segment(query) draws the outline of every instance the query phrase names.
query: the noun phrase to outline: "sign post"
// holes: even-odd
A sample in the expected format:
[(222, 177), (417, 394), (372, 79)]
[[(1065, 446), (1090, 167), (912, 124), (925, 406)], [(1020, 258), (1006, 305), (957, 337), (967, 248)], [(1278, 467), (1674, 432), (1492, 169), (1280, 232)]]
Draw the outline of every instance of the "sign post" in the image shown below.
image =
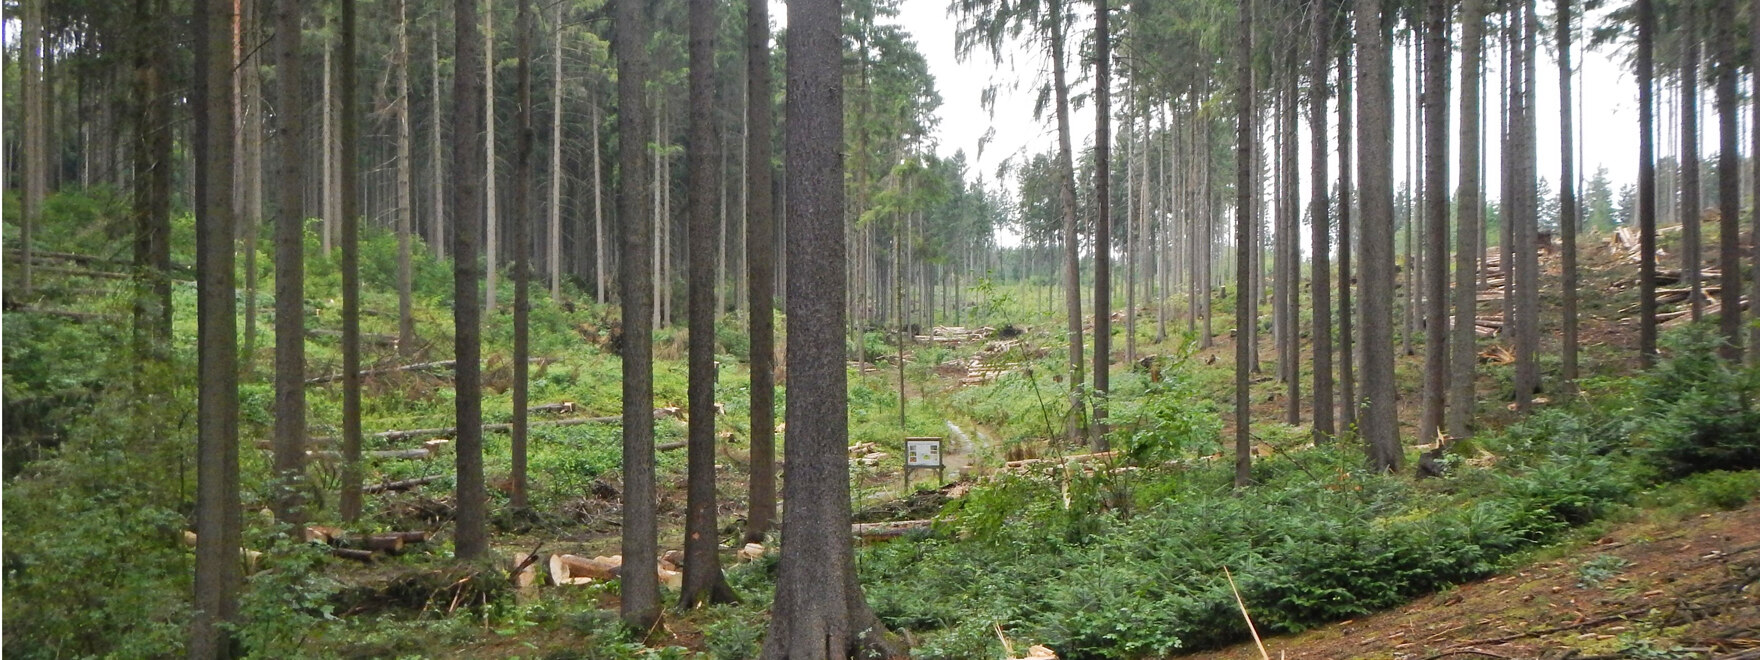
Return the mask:
[(937, 472), (939, 482), (944, 482), (944, 464), (942, 458), (942, 446), (943, 438), (939, 437), (905, 437), (906, 459), (904, 470), (904, 484), (907, 495), (909, 491), (909, 479), (912, 471), (918, 469), (931, 469)]

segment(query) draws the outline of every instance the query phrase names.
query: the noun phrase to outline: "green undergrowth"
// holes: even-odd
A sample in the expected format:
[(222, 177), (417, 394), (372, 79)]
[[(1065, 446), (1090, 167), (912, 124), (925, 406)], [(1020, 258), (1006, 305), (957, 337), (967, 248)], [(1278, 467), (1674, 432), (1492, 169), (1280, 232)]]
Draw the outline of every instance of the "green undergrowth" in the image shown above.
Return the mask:
[[(1361, 446), (1342, 444), (1260, 458), (1254, 468), (1254, 486), (1236, 491), (1226, 460), (1130, 461), (1138, 470), (1057, 471), (1001, 478), (949, 506), (933, 534), (864, 551), (860, 563), (870, 600), (887, 626), (912, 633), (924, 658), (994, 657), (1002, 651), (998, 628), (1016, 644), (1044, 643), (1066, 658), (1137, 658), (1224, 645), (1248, 638), (1225, 568), (1262, 633), (1291, 632), (1384, 609), (1464, 581), (1485, 577), (1534, 549), (1566, 538), (1571, 531), (1639, 503), (1729, 509), (1753, 499), (1760, 480), (1754, 469), (1760, 418), (1755, 416), (1756, 373), (1714, 359), (1714, 344), (1705, 334), (1690, 332), (1675, 336), (1663, 365), (1641, 377), (1596, 381), (1581, 406), (1545, 411), (1499, 434), (1483, 438), (1445, 458), (1446, 477), (1426, 480), (1364, 471)], [(1129, 445), (1173, 448), (1191, 456), (1213, 442), (1215, 428), (1177, 420), (1141, 430)]]

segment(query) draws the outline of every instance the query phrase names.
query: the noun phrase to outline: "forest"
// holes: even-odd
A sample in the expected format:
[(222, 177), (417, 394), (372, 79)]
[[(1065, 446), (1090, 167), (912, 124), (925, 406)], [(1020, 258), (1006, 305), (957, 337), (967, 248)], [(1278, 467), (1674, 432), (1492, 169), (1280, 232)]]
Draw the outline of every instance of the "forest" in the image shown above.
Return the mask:
[[(4, 0), (3, 121), (1, 653), (16, 658), (1169, 658), (1760, 658), (1760, 315), (1760, 0), (886, 0)], [(974, 96), (990, 126), (978, 137), (946, 129)], [(990, 76), (975, 87), (954, 65)]]

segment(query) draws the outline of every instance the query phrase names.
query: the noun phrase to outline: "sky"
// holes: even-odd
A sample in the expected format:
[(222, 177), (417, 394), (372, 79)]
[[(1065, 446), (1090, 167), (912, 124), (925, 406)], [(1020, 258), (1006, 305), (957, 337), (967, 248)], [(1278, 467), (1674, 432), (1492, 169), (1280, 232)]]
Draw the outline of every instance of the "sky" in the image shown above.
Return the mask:
[[(1049, 150), (1057, 144), (1053, 118), (1038, 121), (1032, 116), (1033, 90), (1049, 77), (1048, 66), (1038, 48), (1016, 42), (999, 64), (983, 53), (961, 63), (954, 53), (954, 31), (958, 20), (946, 13), (947, 0), (903, 0), (896, 22), (913, 34), (930, 67), (943, 100), (935, 136), (939, 153), (946, 156), (963, 149), (979, 174), (992, 179), (1005, 158)], [(1578, 120), (1584, 179), (1605, 166), (1615, 189), (1636, 179), (1637, 163), (1636, 85), (1633, 76), (1623, 70), (1628, 53), (1607, 48), (1583, 53), (1579, 41), (1573, 57), (1578, 68), (1573, 80), (1583, 97)], [(1550, 48), (1545, 45), (1537, 68), (1538, 164), (1540, 174), (1556, 186), (1560, 172), (1557, 63)], [(1396, 120), (1394, 153), (1397, 187), (1404, 176), (1407, 149), (1404, 134), (1407, 75), (1403, 49), (1395, 51)], [(1072, 123), (1077, 148), (1091, 142), (1095, 124), (1091, 110), (1076, 113)], [(1491, 115), (1486, 126), (1488, 171), (1498, 171), (1497, 118)], [(1450, 100), (1450, 164), (1458, 162), (1458, 95)], [(1486, 70), (1489, 107), (1495, 108), (1498, 72), (1493, 49)], [(1702, 154), (1714, 154), (1717, 138), (1715, 123), (1706, 122), (1702, 129)], [(985, 110), (980, 101), (983, 89), (998, 87), (994, 113)], [(1658, 144), (1658, 157), (1674, 152), (1666, 128)], [(1496, 176), (1487, 176), (1488, 199), (1497, 199), (1499, 182)], [(1305, 173), (1307, 142), (1305, 135), (1299, 137)], [(1672, 111), (1660, 110), (1658, 122), (1672, 121)], [(1599, 25), (1602, 19), (1599, 13), (1590, 15), (1588, 25)], [(1701, 106), (1710, 111), (1709, 92)], [(1458, 77), (1451, 85), (1451, 93), (1458, 92)], [(1329, 168), (1337, 173), (1336, 161)]]

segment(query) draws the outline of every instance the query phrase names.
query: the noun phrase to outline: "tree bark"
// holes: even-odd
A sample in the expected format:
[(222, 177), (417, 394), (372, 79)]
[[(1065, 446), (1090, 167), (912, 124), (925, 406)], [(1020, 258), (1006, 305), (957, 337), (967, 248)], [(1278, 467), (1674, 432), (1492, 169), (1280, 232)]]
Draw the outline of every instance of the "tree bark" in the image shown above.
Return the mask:
[[(1722, 285), (1720, 327), (1725, 341), (1719, 353), (1733, 363), (1739, 363), (1743, 356), (1741, 264), (1740, 213), (1741, 209), (1738, 98), (1737, 81), (1739, 63), (1736, 56), (1735, 22), (1737, 18), (1735, 0), (1718, 0), (1716, 6), (1716, 101), (1719, 115), (1720, 143), (1718, 164), (1720, 220), (1720, 269)], [(1760, 235), (1755, 235), (1756, 242), (1760, 244)]]
[[(342, 309), (343, 413), (342, 425), (344, 464), (343, 492), (339, 503), (345, 520), (352, 521), (359, 517), (361, 506), (359, 493), (361, 438), (361, 383), (359, 373), (360, 356), (359, 193), (358, 125), (355, 0), (341, 0), (340, 144), (341, 249)], [(303, 309), (303, 297), (293, 301)], [(303, 350), (303, 328), (298, 337)], [(301, 375), (303, 381), (303, 352), (301, 358)]]
[(1561, 376), (1567, 391), (1574, 391), (1578, 373), (1578, 266), (1577, 241), (1578, 211), (1573, 139), (1571, 45), (1573, 30), (1570, 0), (1557, 0), (1556, 34), (1559, 56), (1561, 151), (1560, 229), (1562, 246), (1563, 327)]
[(771, 82), (770, 35), (766, 0), (748, 0), (745, 26), (747, 78), (747, 98), (745, 242), (749, 316), (750, 438), (751, 471), (748, 496), (749, 509), (745, 534), (745, 542), (763, 542), (776, 517), (776, 479), (774, 457), (774, 298), (775, 274), (772, 181), (773, 95)]
[(714, 30), (716, 14), (713, 0), (690, 0), (688, 95), (690, 99), (687, 218), (688, 298), (688, 420), (686, 525), (684, 543), (685, 562), (679, 609), (687, 610), (706, 604), (730, 603), (738, 600), (722, 573), (717, 547), (719, 543), (717, 519), (715, 435), (716, 418), (715, 391), (717, 377), (715, 359), (716, 238), (714, 212), (718, 137), (714, 124)]
[(1445, 191), (1448, 184), (1448, 110), (1450, 59), (1449, 25), (1450, 3), (1445, 0), (1427, 0), (1424, 13), (1425, 32), (1423, 93), (1425, 201), (1424, 255), (1423, 262), (1425, 350), (1423, 396), (1419, 437), (1428, 443), (1442, 431), (1444, 420), (1446, 387), (1450, 381), (1448, 343), (1448, 236), (1450, 201)]
[(564, 5), (558, 2), (554, 7), (552, 62), (553, 71), (551, 111), (551, 157), (549, 174), (548, 235), (547, 265), (549, 269), (550, 294), (553, 302), (561, 302), (562, 254), (561, 194), (563, 177), (562, 163), (563, 69), (562, 28)]
[(1524, 0), (1519, 4), (1516, 55), (1517, 65), (1512, 72), (1518, 80), (1514, 97), (1514, 114), (1513, 129), (1515, 146), (1511, 155), (1514, 161), (1516, 206), (1511, 215), (1513, 239), (1510, 252), (1515, 266), (1513, 284), (1515, 299), (1514, 330), (1515, 365), (1514, 374), (1515, 401), (1518, 412), (1527, 412), (1540, 388), (1538, 361), (1539, 346), (1538, 257), (1537, 245), (1538, 217), (1536, 151), (1537, 19), (1533, 0)]
[(1697, 16), (1699, 12), (1694, 3), (1685, 3), (1680, 8), (1684, 25), (1679, 37), (1682, 51), (1680, 102), (1680, 156), (1677, 162), (1679, 173), (1679, 204), (1682, 227), (1682, 278), (1690, 287), (1689, 308), (1692, 321), (1697, 322), (1703, 318), (1702, 280), (1700, 274), (1702, 262), (1702, 216), (1701, 201), (1699, 101), (1699, 64), (1701, 52)]
[[(236, 219), (242, 223), (242, 246), (244, 251), (245, 303), (241, 374), (249, 374), (254, 370), (257, 329), (258, 292), (257, 259), (263, 204), (263, 109), (260, 60), (256, 50), (263, 41), (259, 20), (258, 0), (243, 0), (237, 4), (240, 10), (240, 43), (236, 45), (240, 62), (239, 80), (241, 103), (240, 149), (241, 185), (238, 191), (242, 216)], [(164, 196), (169, 197), (169, 174), (167, 170)], [(163, 299), (168, 308), (169, 288), (167, 283)], [(169, 159), (170, 147), (167, 143), (163, 151)], [(168, 214), (164, 224), (169, 225)]]
[(397, 221), (396, 227), (398, 246), (397, 282), (398, 308), (398, 348), (400, 353), (407, 355), (415, 350), (415, 337), (412, 296), (412, 281), (413, 199), (412, 160), (409, 69), (411, 64), (408, 31), (407, 0), (393, 0), (393, 12), (395, 16), (395, 51), (393, 63), (397, 96), (392, 106), (396, 116), (396, 152), (397, 164), (395, 190)]
[(529, 0), (519, 0), (516, 22), (517, 79), (516, 140), (514, 170), (514, 203), (512, 223), (514, 297), (513, 308), (513, 361), (511, 452), (511, 480), (510, 507), (517, 511), (528, 508), (527, 479), (527, 401), (529, 393), (528, 362), (529, 349), (530, 259), (531, 246), (530, 229), (532, 215), (534, 167), (532, 161), (535, 149), (531, 87), (531, 61), (536, 19)]
[(791, 384), (787, 418), (790, 436), (785, 448), (790, 474), (785, 484), (787, 542), (783, 546), (772, 618), (763, 651), (764, 658), (801, 660), (902, 655), (863, 599), (860, 584), (856, 581), (849, 520), (848, 423), (847, 378), (844, 343), (846, 281), (842, 150), (844, 130), (841, 76), (841, 13), (838, 0), (798, 0), (789, 4), (786, 159), (788, 268), (787, 331)]
[(442, 144), (441, 101), (442, 91), (439, 52), (439, 44), (441, 37), (441, 18), (444, 11), (436, 11), (432, 37), (430, 44), (430, 60), (432, 77), (430, 113), (431, 133), (430, 156), (433, 205), (429, 228), (429, 246), (433, 257), (437, 260), (444, 256), (446, 213), (444, 177), (444, 161)]
[(456, 427), (456, 519), (455, 555), (462, 560), (479, 560), (488, 554), (486, 487), (484, 483), (481, 420), (481, 307), (479, 281), (483, 271), (478, 242), (485, 215), (483, 164), (486, 158), (484, 131), (484, 54), (477, 0), (454, 0), (455, 54), (453, 137), (453, 205), (456, 221), (453, 239), (454, 270)]
[(1066, 29), (1063, 0), (1049, 0), (1047, 16), (1052, 44), (1053, 81), (1057, 116), (1060, 201), (1063, 218), (1065, 304), (1066, 308), (1070, 372), (1070, 413), (1066, 424), (1068, 440), (1075, 441), (1081, 437), (1086, 415), (1081, 387), (1085, 380), (1083, 372), (1083, 331), (1079, 260), (1080, 243), (1077, 216), (1073, 154), (1071, 142), (1069, 90), (1065, 64)]
[[(278, 189), (275, 246), (275, 411), (273, 464), (277, 481), (274, 508), (278, 522), (298, 528), (303, 522), (300, 480), (303, 475), (303, 442), (306, 435), (304, 384), (304, 215), (300, 197), (303, 191), (304, 173), (299, 112), (283, 114), (279, 179), (287, 183)], [(277, 75), (283, 107), (298, 107), (303, 95), (300, 43), (301, 25), (301, 3), (285, 0), (276, 5)]]
[(1094, 451), (1108, 451), (1107, 400), (1109, 389), (1111, 338), (1111, 255), (1112, 250), (1110, 204), (1111, 83), (1110, 38), (1108, 27), (1109, 0), (1095, 0), (1096, 121), (1094, 167), (1095, 194), (1094, 265), (1095, 270), (1094, 384), (1093, 422), (1090, 441)]
[[(650, 202), (645, 176), (651, 168), (648, 145), (653, 135), (645, 87), (650, 72), (646, 46), (650, 22), (648, 3), (643, 0), (615, 0), (613, 44), (618, 76), (618, 134), (626, 148), (619, 150), (618, 218), (623, 225), (620, 282), (622, 317), (622, 375), (624, 500), (621, 549), (624, 557), (645, 558), (657, 556), (655, 484), (652, 407), (652, 331), (649, 318), (653, 307)], [(658, 623), (660, 615), (658, 575), (648, 571), (633, 571), (622, 577), (620, 615), (625, 627), (644, 634)]]
[(48, 142), (49, 104), (44, 69), (45, 42), (44, 5), (47, 0), (23, 0), (21, 36), (25, 41), (22, 51), (24, 119), (23, 215), (21, 219), (19, 237), (22, 254), (20, 289), (27, 298), (32, 290), (32, 237), (34, 225), (38, 224), (48, 188), (49, 150)]
[[(135, 0), (136, 21), (143, 31), (136, 60), (136, 94), (140, 112), (137, 118), (133, 201), (135, 298), (133, 308), (133, 337), (137, 355), (151, 359), (163, 359), (170, 345), (172, 313), (170, 282), (170, 217), (173, 135), (170, 94), (166, 88), (167, 65), (157, 17), (168, 13), (162, 0)], [(21, 224), (21, 264), (25, 271), (23, 288), (29, 296), (29, 274), (34, 258), (28, 235), (43, 191), (30, 191), (38, 182), (26, 181), (25, 223)], [(29, 112), (26, 123), (41, 115), (37, 112)], [(33, 86), (27, 73), (26, 89)], [(34, 83), (40, 95), (41, 82)], [(27, 171), (27, 180), (36, 176)]]
[(1353, 120), (1354, 102), (1352, 92), (1354, 78), (1351, 65), (1351, 48), (1341, 49), (1338, 57), (1339, 101), (1339, 208), (1338, 230), (1339, 238), (1339, 311), (1341, 432), (1359, 436), (1358, 413), (1360, 401), (1356, 395), (1355, 380), (1358, 353), (1355, 349), (1356, 337), (1354, 330), (1356, 310), (1352, 302), (1352, 287), (1354, 280), (1352, 265), (1356, 244), (1352, 239), (1353, 156), (1352, 139), (1356, 124)]
[(1640, 252), (1640, 328), (1639, 349), (1641, 364), (1647, 368), (1655, 363), (1657, 342), (1655, 290), (1656, 258), (1656, 217), (1654, 143), (1655, 120), (1653, 44), (1656, 19), (1652, 0), (1635, 0), (1638, 28), (1636, 64), (1639, 92), (1639, 133), (1638, 215)]
[(1330, 14), (1321, 0), (1311, 0), (1307, 3), (1310, 14), (1310, 34), (1312, 51), (1309, 58), (1309, 89), (1310, 183), (1311, 267), (1313, 346), (1313, 439), (1317, 444), (1328, 442), (1338, 434), (1334, 420), (1331, 287), (1329, 253), (1331, 249), (1328, 189), (1327, 106), (1329, 94), (1327, 84), (1330, 40), (1332, 23)]
[(493, 0), (483, 0), (483, 84), (485, 135), (486, 152), (483, 159), (485, 172), (483, 176), (485, 188), (484, 196), (486, 241), (483, 247), (485, 261), (485, 309), (492, 317), (497, 307), (500, 249), (500, 221), (498, 211), (499, 201), (497, 189), (497, 150), (494, 70), (496, 62), (493, 20), (495, 4)]
[(1248, 183), (1255, 175), (1253, 169), (1255, 147), (1254, 126), (1256, 120), (1252, 63), (1253, 41), (1253, 0), (1242, 0), (1238, 7), (1238, 34), (1234, 51), (1236, 70), (1235, 108), (1236, 112), (1236, 183), (1235, 228), (1236, 232), (1235, 377), (1235, 487), (1242, 488), (1251, 484), (1250, 382), (1248, 366), (1252, 359), (1251, 348), (1255, 340), (1257, 323), (1252, 293), (1253, 260), (1250, 256), (1258, 250), (1253, 229), (1256, 196)]
[(1459, 187), (1456, 198), (1459, 216), (1456, 241), (1453, 337), (1451, 343), (1451, 373), (1447, 417), (1447, 433), (1457, 439), (1468, 437), (1475, 404), (1474, 377), (1477, 363), (1474, 328), (1477, 315), (1477, 270), (1483, 247), (1480, 243), (1483, 206), (1480, 173), (1481, 152), (1480, 93), (1482, 71), (1485, 1), (1465, 0), (1462, 11), (1462, 54), (1459, 143)]
[(233, 195), (231, 177), (234, 119), (231, 113), (230, 3), (220, 0), (196, 0), (193, 6), (195, 73), (191, 102), (194, 115), (195, 193), (198, 318), (197, 341), (198, 371), (196, 545), (193, 615), (188, 657), (197, 660), (233, 657), (242, 651), (230, 630), (237, 617), (242, 575), (238, 554), (242, 529), (238, 453), (238, 391), (234, 249)]
[[(1752, 176), (1751, 240), (1755, 243), (1751, 257), (1755, 273), (1750, 299), (1754, 305), (1760, 305), (1760, 29), (1749, 28), (1751, 59), (1750, 96), (1751, 100), (1750, 119), (1753, 125), (1750, 129), (1751, 145), (1749, 154), (1754, 168)], [(1750, 329), (1749, 344), (1754, 349), (1747, 352), (1747, 360), (1750, 365), (1760, 363), (1760, 325), (1752, 325)], [(1752, 0), (1749, 17), (1760, 17), (1760, 0)]]
[(1361, 204), (1363, 230), (1362, 257), (1363, 392), (1367, 400), (1361, 426), (1372, 469), (1383, 472), (1398, 471), (1404, 461), (1397, 426), (1392, 331), (1395, 326), (1391, 303), (1397, 294), (1394, 287), (1392, 165), (1391, 160), (1392, 122), (1388, 114), (1392, 98), (1390, 49), (1380, 0), (1361, 0), (1355, 7), (1358, 61), (1357, 82), (1362, 94), (1358, 97)]

